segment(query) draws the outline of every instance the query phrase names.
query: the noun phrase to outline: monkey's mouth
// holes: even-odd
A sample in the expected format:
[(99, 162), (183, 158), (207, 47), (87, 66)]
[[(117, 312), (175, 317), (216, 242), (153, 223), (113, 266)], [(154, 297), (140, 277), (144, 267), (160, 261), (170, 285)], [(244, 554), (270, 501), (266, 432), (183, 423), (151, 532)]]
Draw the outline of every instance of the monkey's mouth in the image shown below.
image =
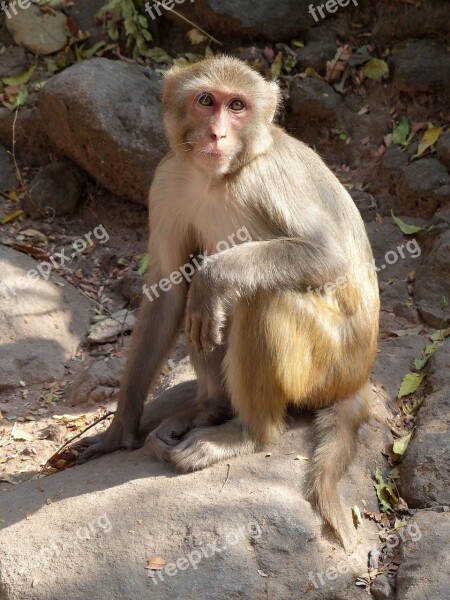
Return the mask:
[(201, 149), (196, 149), (199, 153), (207, 157), (209, 157), (215, 159), (226, 159), (230, 157), (231, 155), (227, 153), (218, 151), (209, 150), (204, 148), (199, 148)]

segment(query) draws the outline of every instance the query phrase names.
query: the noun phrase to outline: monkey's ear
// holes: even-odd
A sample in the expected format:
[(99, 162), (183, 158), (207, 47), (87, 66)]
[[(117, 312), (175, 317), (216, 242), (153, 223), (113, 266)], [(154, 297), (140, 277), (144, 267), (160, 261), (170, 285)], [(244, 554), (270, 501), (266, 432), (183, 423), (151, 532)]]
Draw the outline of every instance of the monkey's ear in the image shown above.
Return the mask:
[(281, 103), (281, 95), (279, 87), (276, 82), (267, 82), (267, 86), (269, 92), (267, 96), (267, 116), (268, 122), (272, 122), (276, 115)]
[(162, 105), (164, 110), (168, 107), (169, 99), (173, 97), (173, 93), (174, 85), (176, 81), (178, 73), (179, 73), (180, 69), (179, 67), (172, 67), (166, 74), (164, 78), (163, 88)]

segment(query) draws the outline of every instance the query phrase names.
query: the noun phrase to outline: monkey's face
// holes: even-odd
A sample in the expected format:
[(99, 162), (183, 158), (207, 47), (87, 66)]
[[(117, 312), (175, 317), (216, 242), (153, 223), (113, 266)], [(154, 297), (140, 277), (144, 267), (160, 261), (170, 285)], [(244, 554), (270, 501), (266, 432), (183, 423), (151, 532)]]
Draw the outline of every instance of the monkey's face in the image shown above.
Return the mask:
[(200, 91), (188, 100), (189, 107), (187, 113), (185, 136), (185, 143), (191, 154), (191, 158), (200, 166), (219, 174), (227, 173), (231, 166), (239, 156), (245, 146), (246, 131), (248, 130), (251, 119), (253, 106), (250, 98), (241, 92), (235, 92), (223, 88)]

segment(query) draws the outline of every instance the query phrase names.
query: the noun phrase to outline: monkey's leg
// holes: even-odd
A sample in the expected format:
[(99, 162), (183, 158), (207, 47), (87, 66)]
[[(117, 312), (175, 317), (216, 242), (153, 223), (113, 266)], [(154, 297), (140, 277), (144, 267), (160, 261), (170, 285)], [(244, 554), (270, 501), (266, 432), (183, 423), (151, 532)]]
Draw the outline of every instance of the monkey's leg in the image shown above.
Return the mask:
[(225, 386), (222, 371), (222, 367), (226, 349), (225, 344), (217, 347), (210, 353), (198, 352), (192, 345), (189, 349), (191, 361), (198, 376), (198, 391), (196, 401), (189, 407), (177, 414), (164, 419), (159, 426), (152, 431), (147, 438), (147, 442), (160, 461), (170, 461), (170, 452), (191, 429), (208, 425), (216, 425), (230, 419), (232, 415), (230, 398)]
[(271, 440), (282, 427), (287, 399), (276, 381), (273, 364), (274, 358), (269, 352), (264, 324), (265, 319), (262, 315), (267, 309), (266, 303), (255, 300), (239, 302), (234, 311), (228, 343), (228, 347), (224, 363), (227, 388), (230, 394), (232, 405), (238, 416), (231, 421), (215, 427), (203, 427), (190, 431), (170, 453), (170, 459), (181, 471), (191, 471), (206, 467), (218, 461), (240, 454), (245, 454), (253, 452)]

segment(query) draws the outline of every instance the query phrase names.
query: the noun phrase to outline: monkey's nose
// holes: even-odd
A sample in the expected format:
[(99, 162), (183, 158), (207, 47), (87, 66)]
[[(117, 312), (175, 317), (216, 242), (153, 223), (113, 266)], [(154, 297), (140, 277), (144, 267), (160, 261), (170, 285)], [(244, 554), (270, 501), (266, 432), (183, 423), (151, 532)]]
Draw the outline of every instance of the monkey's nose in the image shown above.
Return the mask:
[(222, 139), (226, 138), (226, 132), (224, 131), (212, 131), (210, 135), (212, 141), (217, 142)]

